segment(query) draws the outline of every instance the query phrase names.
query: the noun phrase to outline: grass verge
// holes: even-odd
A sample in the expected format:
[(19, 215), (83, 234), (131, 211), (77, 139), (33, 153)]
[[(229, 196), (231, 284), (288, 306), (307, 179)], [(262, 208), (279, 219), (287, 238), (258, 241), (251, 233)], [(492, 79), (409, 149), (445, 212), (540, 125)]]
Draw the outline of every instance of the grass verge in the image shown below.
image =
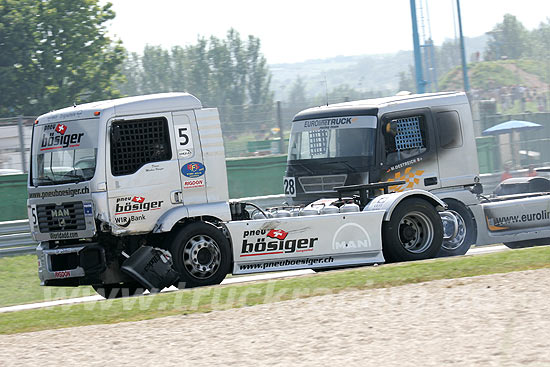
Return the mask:
[(96, 294), (91, 287), (70, 288), (60, 287), (52, 287), (48, 290), (40, 286), (40, 282), (37, 271), (37, 259), (35, 255), (20, 256), (0, 258), (0, 307), (53, 300), (64, 298), (72, 298), (87, 295)]
[(171, 315), (178, 315), (241, 307), (324, 294), (333, 294), (347, 290), (390, 287), (441, 279), (447, 279), (550, 267), (550, 247), (538, 247), (529, 249), (517, 250), (471, 257), (450, 258), (372, 267), (366, 267), (349, 270), (329, 272), (307, 276), (247, 284), (208, 287), (147, 296), (60, 306), (0, 314), (0, 334), (9, 334), (33, 331), (96, 324), (103, 324), (150, 319)]

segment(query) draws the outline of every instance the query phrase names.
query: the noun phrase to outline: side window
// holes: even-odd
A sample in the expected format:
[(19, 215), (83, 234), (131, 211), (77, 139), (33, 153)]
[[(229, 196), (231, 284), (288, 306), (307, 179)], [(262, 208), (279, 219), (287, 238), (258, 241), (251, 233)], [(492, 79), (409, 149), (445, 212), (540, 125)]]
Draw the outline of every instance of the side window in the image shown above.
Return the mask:
[(386, 122), (384, 126), (385, 149), (386, 157), (386, 163), (391, 164), (417, 156), (425, 152), (427, 148), (427, 138), (425, 117), (422, 115), (410, 116), (397, 118)]
[(172, 154), (170, 144), (170, 139), (167, 120), (163, 117), (115, 122), (111, 126), (111, 171), (114, 176), (126, 175), (135, 173), (139, 168), (148, 163), (162, 161), (171, 159)]
[(436, 118), (438, 130), (440, 146), (445, 149), (449, 149), (461, 147), (463, 143), (463, 140), (459, 115), (457, 111), (444, 111), (436, 114)]

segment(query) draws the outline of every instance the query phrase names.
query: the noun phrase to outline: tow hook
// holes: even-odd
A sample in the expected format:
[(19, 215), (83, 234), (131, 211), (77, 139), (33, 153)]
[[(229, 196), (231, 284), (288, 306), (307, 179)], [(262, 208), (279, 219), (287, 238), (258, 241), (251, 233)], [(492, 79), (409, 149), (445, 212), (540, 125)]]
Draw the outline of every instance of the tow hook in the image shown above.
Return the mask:
[(458, 221), (455, 215), (451, 212), (447, 211), (442, 211), (444, 212), (439, 212), (442, 221), (443, 227), (443, 240), (448, 241), (453, 240), (456, 236), (458, 232)]

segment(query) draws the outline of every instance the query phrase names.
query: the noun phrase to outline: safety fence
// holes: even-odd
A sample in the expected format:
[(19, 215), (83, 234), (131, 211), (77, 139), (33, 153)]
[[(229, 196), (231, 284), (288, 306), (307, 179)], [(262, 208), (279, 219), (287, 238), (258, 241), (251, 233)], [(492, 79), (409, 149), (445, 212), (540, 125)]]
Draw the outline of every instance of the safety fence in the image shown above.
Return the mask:
[(0, 222), (0, 257), (23, 255), (26, 254), (34, 253), (37, 244), (32, 238), (28, 220), (18, 220), (16, 221)]

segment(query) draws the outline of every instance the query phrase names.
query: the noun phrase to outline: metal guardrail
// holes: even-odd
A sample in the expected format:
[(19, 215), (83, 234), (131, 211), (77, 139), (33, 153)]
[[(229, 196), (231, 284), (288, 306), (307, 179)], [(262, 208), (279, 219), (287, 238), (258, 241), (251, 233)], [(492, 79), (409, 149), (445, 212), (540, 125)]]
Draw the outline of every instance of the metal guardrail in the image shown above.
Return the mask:
[(0, 257), (13, 256), (28, 254), (34, 253), (37, 244), (32, 238), (28, 220), (15, 220), (17, 221), (0, 222)]

